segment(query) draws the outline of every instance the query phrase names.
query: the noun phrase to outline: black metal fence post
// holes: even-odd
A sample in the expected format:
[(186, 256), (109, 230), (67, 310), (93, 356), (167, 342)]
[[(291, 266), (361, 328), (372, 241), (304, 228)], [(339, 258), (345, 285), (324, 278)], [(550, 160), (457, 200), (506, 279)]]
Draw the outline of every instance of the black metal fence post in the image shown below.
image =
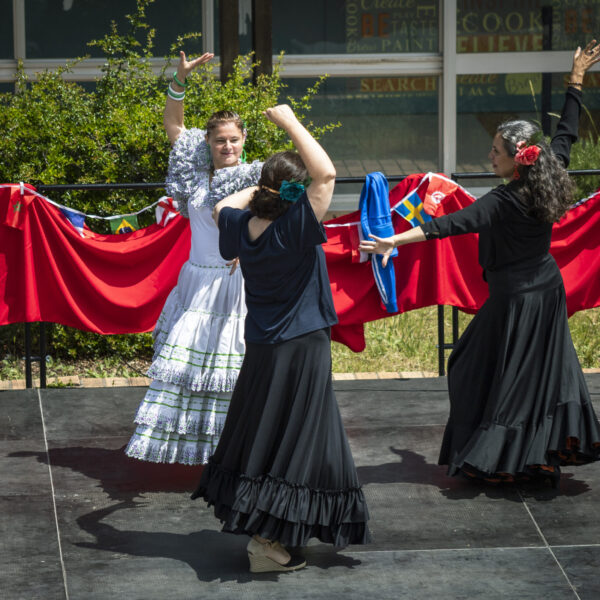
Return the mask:
[(445, 375), (445, 337), (444, 314), (444, 305), (438, 305), (438, 374), (440, 377)]
[(47, 350), (46, 322), (39, 322), (39, 356), (32, 355), (32, 334), (31, 323), (25, 323), (25, 368), (26, 388), (33, 388), (32, 365), (33, 362), (39, 362), (40, 384), (40, 388), (46, 388), (47, 384), (46, 358)]
[(438, 342), (437, 346), (438, 350), (438, 376), (446, 376), (445, 360), (445, 350), (453, 350), (458, 340), (459, 334), (459, 312), (456, 306), (451, 306), (452, 326), (452, 343), (445, 343), (445, 305), (438, 305)]
[(46, 356), (47, 352), (46, 337), (46, 322), (39, 322), (39, 353), (40, 375), (40, 388), (46, 388), (47, 381), (46, 374)]
[[(445, 350), (450, 349), (450, 350), (454, 349), (459, 337), (459, 315), (457, 307), (453, 306), (451, 311), (452, 319), (452, 343), (448, 344), (445, 341), (445, 330), (444, 315), (445, 309), (443, 305), (438, 305), (438, 372), (439, 376), (443, 376), (446, 374), (445, 363)], [(456, 181), (456, 174), (452, 173), (451, 177), (453, 181)]]
[(459, 334), (459, 312), (457, 307), (453, 305), (452, 310), (452, 350), (456, 344), (458, 340)]
[(25, 323), (25, 368), (26, 388), (32, 388), (32, 367), (31, 344), (31, 323)]

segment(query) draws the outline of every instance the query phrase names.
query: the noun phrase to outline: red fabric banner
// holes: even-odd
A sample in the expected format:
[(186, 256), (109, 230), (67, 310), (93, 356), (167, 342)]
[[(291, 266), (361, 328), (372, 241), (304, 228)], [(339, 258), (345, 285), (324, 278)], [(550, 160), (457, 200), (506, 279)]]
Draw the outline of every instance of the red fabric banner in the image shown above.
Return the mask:
[[(436, 304), (451, 305), (469, 313), (475, 313), (488, 297), (488, 290), (478, 263), (477, 234), (468, 234), (444, 239), (400, 246), (394, 262), (399, 313)], [(356, 249), (360, 225), (360, 215), (357, 211), (327, 222), (328, 242), (324, 246), (339, 325), (333, 328), (332, 339), (345, 344), (355, 351), (362, 351), (365, 346), (363, 323), (390, 316), (381, 303), (369, 262), (359, 263), (359, 254)], [(551, 251), (562, 273), (565, 285), (569, 315), (577, 311), (600, 305), (600, 198), (598, 193), (586, 201), (571, 209), (559, 223), (554, 226)], [(443, 199), (443, 208), (437, 214), (447, 214), (468, 206), (475, 199), (459, 187)], [(390, 207), (395, 205), (418, 186), (424, 175), (418, 174), (409, 176), (390, 191)], [(392, 220), (396, 234), (412, 227), (393, 210)]]
[(0, 324), (43, 321), (57, 323), (104, 334), (134, 333), (152, 330), (168, 294), (175, 284), (181, 267), (189, 255), (190, 233), (188, 220), (178, 216), (165, 227), (154, 225), (128, 234), (100, 235), (84, 229), (84, 238), (60, 211), (31, 188), (25, 189), (25, 207), (22, 230), (7, 226), (6, 215), (12, 215), (8, 209), (19, 186), (0, 186)]
[[(82, 237), (60, 210), (29, 186), (0, 185), (0, 325), (21, 322), (48, 321), (104, 334), (144, 332), (153, 328), (168, 294), (176, 283), (181, 266), (189, 256), (190, 230), (188, 221), (178, 215), (164, 227), (154, 225), (128, 234), (100, 235), (84, 229)], [(476, 312), (488, 295), (477, 260), (477, 236), (470, 234), (399, 247), (399, 256), (394, 259), (399, 312), (437, 304), (453, 305), (467, 312)], [(360, 215), (356, 212), (325, 223), (328, 241), (324, 246), (334, 300), (340, 323), (333, 330), (332, 337), (358, 352), (364, 348), (363, 323), (391, 315), (382, 307), (369, 262), (362, 262), (358, 249)], [(600, 197), (599, 193), (569, 211), (554, 229), (551, 250), (563, 274), (569, 313), (600, 305)], [(473, 199), (459, 187), (443, 199), (443, 212), (452, 212), (469, 204)], [(390, 206), (394, 205), (419, 184), (423, 175), (411, 175), (390, 192)], [(393, 211), (392, 218), (397, 233), (411, 226)], [(22, 206), (14, 211), (17, 202)]]

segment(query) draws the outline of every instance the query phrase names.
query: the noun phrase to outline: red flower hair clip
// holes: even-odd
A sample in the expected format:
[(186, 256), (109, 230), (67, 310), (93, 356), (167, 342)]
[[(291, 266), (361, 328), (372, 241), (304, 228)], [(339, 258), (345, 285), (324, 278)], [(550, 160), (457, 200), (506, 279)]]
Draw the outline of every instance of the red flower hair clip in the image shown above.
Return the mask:
[(521, 165), (530, 166), (534, 164), (537, 160), (539, 156), (541, 151), (540, 147), (536, 145), (526, 146), (524, 141), (519, 141), (516, 145), (518, 151), (517, 152), (514, 159), (516, 163)]

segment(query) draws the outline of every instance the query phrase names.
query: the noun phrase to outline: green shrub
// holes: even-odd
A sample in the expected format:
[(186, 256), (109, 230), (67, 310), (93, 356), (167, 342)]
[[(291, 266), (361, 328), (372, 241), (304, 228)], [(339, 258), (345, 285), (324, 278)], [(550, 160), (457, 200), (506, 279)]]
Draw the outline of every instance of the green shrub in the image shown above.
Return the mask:
[[(572, 146), (570, 159), (569, 170), (597, 169), (600, 168), (600, 134), (591, 113), (584, 103), (580, 122), (579, 131), (581, 136), (577, 143)], [(576, 200), (580, 200), (589, 196), (596, 192), (600, 187), (600, 176), (595, 175), (591, 176), (572, 176), (576, 186), (575, 196)], [(550, 113), (556, 119), (560, 118), (560, 114)]]
[[(597, 135), (589, 134), (577, 142), (572, 148), (569, 169), (596, 169), (600, 168), (600, 139)], [(574, 177), (576, 188), (575, 198), (578, 200), (589, 196), (595, 192), (600, 188), (600, 176), (596, 175), (592, 176), (578, 176)]]
[[(17, 82), (18, 94), (0, 94), (0, 180), (4, 182), (25, 181), (34, 185), (67, 183), (162, 182), (166, 174), (169, 146), (162, 122), (168, 82), (174, 69), (176, 50), (184, 48), (186, 40), (199, 37), (197, 33), (184, 34), (173, 43), (169, 60), (159, 76), (153, 74), (150, 63), (155, 32), (145, 23), (145, 9), (152, 0), (138, 0), (135, 14), (127, 16), (129, 31), (120, 33), (115, 23), (103, 38), (89, 43), (101, 49), (106, 61), (93, 90), (79, 83), (65, 81), (64, 77), (81, 58), (56, 70), (40, 73), (29, 79), (19, 64)], [(231, 77), (223, 84), (211, 65), (203, 65), (191, 75), (185, 102), (186, 127), (202, 126), (213, 111), (225, 108), (235, 109), (248, 125), (248, 140), (245, 149), (249, 160), (262, 159), (291, 145), (284, 132), (266, 120), (261, 112), (285, 99), (285, 85), (280, 75), (280, 61), (275, 65), (272, 75), (261, 75), (252, 83), (252, 56), (237, 58)], [(127, 356), (149, 353), (149, 336), (97, 336), (56, 325), (52, 327), (51, 349), (55, 356), (66, 358), (76, 355), (91, 358), (108, 353), (120, 353)], [(89, 214), (105, 216), (134, 212), (150, 204), (165, 192), (137, 191), (72, 191), (48, 194), (56, 201)], [(307, 120), (311, 99), (318, 91), (322, 78), (300, 98), (287, 100), (316, 138), (339, 125), (333, 124), (317, 127)], [(0, 349), (19, 356), (23, 351), (23, 325), (0, 328)], [(88, 219), (88, 225), (97, 232), (109, 233), (107, 222)], [(141, 226), (149, 224), (154, 215), (149, 210), (140, 221)]]

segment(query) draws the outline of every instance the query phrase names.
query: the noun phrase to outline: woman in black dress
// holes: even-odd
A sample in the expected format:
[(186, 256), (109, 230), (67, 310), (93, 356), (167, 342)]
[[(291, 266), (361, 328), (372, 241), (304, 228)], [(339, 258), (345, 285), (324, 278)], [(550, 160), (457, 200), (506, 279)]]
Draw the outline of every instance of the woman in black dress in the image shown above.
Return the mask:
[(561, 464), (577, 464), (600, 459), (600, 429), (569, 331), (563, 282), (560, 272), (549, 251), (552, 228), (573, 202), (572, 187), (565, 169), (568, 165), (571, 145), (577, 138), (583, 76), (590, 66), (600, 60), (600, 47), (594, 40), (583, 50), (576, 50), (561, 119), (549, 147), (537, 126), (526, 121), (509, 121), (498, 128), (489, 157), (495, 174), (510, 181), (496, 188), (463, 210), (433, 220), (421, 226), (389, 238), (361, 242), (361, 251), (384, 254), (384, 264), (393, 248), (402, 244), (474, 232), (479, 232), (479, 260), (489, 287), (489, 297), (462, 335), (449, 359), (448, 370), (450, 413), (441, 448), (439, 464), (448, 465), (448, 475), (461, 474), (494, 482), (542, 476), (558, 486)]
[[(266, 117), (287, 132), (298, 151), (278, 153), (265, 162), (258, 185), (231, 196), (216, 204), (213, 214), (220, 230), (219, 251), (226, 261), (238, 257), (245, 282), (247, 313), (245, 328), (246, 352), (220, 441), (192, 497), (201, 497), (214, 507), (215, 516), (223, 522), (223, 531), (252, 535), (248, 548), (251, 571), (289, 571), (305, 566), (304, 558), (291, 556), (283, 546), (302, 547), (312, 537), (339, 546), (369, 542), (368, 513), (332, 388), (329, 327), (337, 322), (321, 243), (326, 241), (322, 220), (330, 205), (336, 173), (328, 155), (300, 123), (287, 105), (266, 110)], [(312, 180), (305, 190), (303, 182)]]

